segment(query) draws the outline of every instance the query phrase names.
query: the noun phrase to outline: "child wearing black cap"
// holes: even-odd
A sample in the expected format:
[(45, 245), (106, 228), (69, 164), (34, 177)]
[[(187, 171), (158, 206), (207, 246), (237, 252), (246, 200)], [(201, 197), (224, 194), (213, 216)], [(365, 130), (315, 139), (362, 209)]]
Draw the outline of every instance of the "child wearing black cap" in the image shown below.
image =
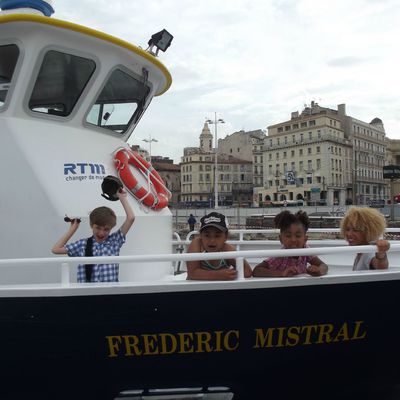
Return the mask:
[[(228, 235), (228, 225), (225, 215), (215, 212), (211, 212), (200, 219), (200, 236), (193, 239), (188, 249), (188, 253), (212, 252), (237, 251), (234, 247), (226, 242)], [(222, 259), (220, 260), (212, 260), (190, 261), (187, 262), (188, 279), (199, 280), (233, 280), (237, 278), (236, 259)], [(246, 260), (244, 260), (244, 277), (252, 277), (252, 271), (250, 266)]]

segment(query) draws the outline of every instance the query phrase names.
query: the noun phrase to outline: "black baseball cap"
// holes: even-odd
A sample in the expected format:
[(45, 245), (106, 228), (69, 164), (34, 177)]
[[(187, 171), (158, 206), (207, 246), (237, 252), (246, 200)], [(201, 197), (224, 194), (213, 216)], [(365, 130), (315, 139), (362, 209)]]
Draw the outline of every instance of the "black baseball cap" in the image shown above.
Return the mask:
[(199, 230), (200, 232), (204, 229), (208, 227), (214, 227), (223, 232), (227, 232), (228, 230), (228, 223), (225, 216), (222, 214), (216, 212), (212, 212), (200, 218), (200, 223), (201, 225)]

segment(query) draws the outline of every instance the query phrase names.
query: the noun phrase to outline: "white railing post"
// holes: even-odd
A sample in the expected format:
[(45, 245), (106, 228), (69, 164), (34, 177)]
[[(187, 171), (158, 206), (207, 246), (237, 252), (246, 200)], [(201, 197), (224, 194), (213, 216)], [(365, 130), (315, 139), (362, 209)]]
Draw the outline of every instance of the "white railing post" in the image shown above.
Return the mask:
[(69, 286), (70, 282), (69, 271), (69, 264), (67, 263), (62, 263), (61, 266), (61, 285), (64, 286)]
[(239, 280), (243, 280), (244, 278), (244, 258), (242, 257), (238, 257), (236, 260), (236, 268), (238, 273), (237, 278)]

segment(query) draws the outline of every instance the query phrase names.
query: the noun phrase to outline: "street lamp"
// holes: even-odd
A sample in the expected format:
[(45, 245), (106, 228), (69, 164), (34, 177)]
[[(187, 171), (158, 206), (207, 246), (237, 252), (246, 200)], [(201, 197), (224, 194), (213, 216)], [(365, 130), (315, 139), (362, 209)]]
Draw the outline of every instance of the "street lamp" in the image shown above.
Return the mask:
[(218, 174), (217, 170), (218, 164), (217, 160), (218, 148), (217, 127), (218, 123), (224, 123), (226, 122), (222, 119), (217, 119), (217, 115), (215, 111), (214, 116), (214, 121), (210, 119), (205, 120), (209, 124), (214, 124), (215, 134), (215, 158), (214, 185), (214, 189), (215, 201), (214, 208), (217, 209), (218, 207)]
[(151, 137), (151, 135), (149, 135), (149, 139), (143, 139), (141, 140), (147, 143), (149, 143), (149, 151), (150, 163), (152, 159), (151, 158), (151, 153), (152, 155), (151, 148), (151, 143), (154, 142), (158, 142), (158, 140)]

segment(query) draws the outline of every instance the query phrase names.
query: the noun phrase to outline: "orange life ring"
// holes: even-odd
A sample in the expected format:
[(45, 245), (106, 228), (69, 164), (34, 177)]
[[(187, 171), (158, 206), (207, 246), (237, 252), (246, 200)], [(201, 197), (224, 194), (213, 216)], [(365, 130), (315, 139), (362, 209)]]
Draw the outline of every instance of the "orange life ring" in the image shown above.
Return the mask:
[[(171, 194), (165, 185), (161, 177), (148, 161), (147, 161), (136, 152), (135, 152), (125, 148), (118, 150), (114, 156), (114, 162), (120, 178), (126, 187), (140, 202), (153, 209), (158, 210), (165, 208), (168, 204)], [(149, 180), (149, 184), (148, 188), (141, 185), (129, 167), (129, 165), (132, 165), (140, 171)]]

